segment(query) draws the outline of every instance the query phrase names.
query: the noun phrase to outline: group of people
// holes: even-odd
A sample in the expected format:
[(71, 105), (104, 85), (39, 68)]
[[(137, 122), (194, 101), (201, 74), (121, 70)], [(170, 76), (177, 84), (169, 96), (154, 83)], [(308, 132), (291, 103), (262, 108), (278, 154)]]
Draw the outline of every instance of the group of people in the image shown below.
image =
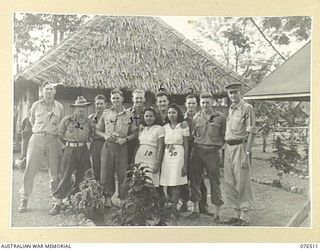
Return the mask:
[[(43, 98), (32, 105), (30, 119), (33, 133), (28, 144), (26, 165), (21, 192), (20, 212), (26, 212), (29, 198), (32, 191), (33, 181), (45, 154), (49, 171), (54, 205), (48, 214), (55, 215), (60, 213), (63, 199), (71, 193), (77, 192), (80, 183), (83, 179), (85, 171), (92, 167), (96, 179), (103, 187), (106, 207), (113, 207), (111, 198), (115, 193), (117, 185), (119, 199), (123, 203), (127, 192), (123, 186), (130, 163), (137, 163), (149, 170), (145, 173), (162, 195), (168, 196), (173, 205), (175, 214), (188, 211), (188, 200), (193, 201), (193, 211), (187, 218), (198, 219), (201, 213), (214, 216), (216, 222), (220, 222), (220, 210), (224, 202), (221, 191), (220, 174), (220, 150), (225, 145), (224, 177), (225, 183), (225, 195), (233, 207), (236, 215), (223, 223), (241, 226), (249, 226), (249, 212), (252, 207), (252, 191), (250, 175), (250, 157), (255, 131), (255, 119), (253, 107), (241, 98), (241, 84), (237, 83), (230, 84), (225, 88), (232, 103), (227, 118), (213, 107), (213, 96), (208, 92), (201, 93), (199, 100), (200, 108), (199, 112), (197, 96), (193, 94), (186, 95), (185, 105), (187, 113), (183, 114), (179, 106), (170, 102), (166, 91), (160, 91), (155, 95), (156, 101), (155, 107), (145, 107), (145, 92), (139, 88), (132, 92), (133, 107), (126, 109), (123, 105), (124, 98), (121, 90), (115, 89), (110, 92), (111, 108), (106, 109), (107, 101), (104, 95), (96, 96), (95, 103), (96, 112), (88, 116), (88, 107), (91, 103), (81, 96), (72, 104), (73, 114), (64, 117), (62, 104), (54, 99), (56, 89), (52, 83), (46, 82), (43, 85)], [(210, 183), (211, 201), (215, 208), (214, 214), (209, 212), (207, 201), (207, 189), (204, 179), (204, 171)], [(61, 151), (61, 142), (65, 147)], [(74, 173), (75, 181), (71, 181)], [(178, 210), (179, 199), (181, 204)], [(90, 142), (90, 148), (86, 145)]]

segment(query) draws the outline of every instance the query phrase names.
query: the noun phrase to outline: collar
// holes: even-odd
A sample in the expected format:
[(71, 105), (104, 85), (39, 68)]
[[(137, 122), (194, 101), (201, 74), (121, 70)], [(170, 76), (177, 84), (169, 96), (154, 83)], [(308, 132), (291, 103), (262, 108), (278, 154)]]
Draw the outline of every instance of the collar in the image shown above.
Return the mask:
[[(75, 114), (73, 114), (70, 116), (70, 120), (74, 121), (79, 122), (76, 118)], [(81, 123), (85, 122), (87, 119), (88, 118), (84, 117), (84, 120), (79, 123)]]
[(94, 112), (94, 116), (98, 117), (102, 117), (100, 116), (102, 115), (104, 111), (102, 111), (100, 115), (98, 112), (98, 110), (95, 114)]
[(190, 115), (187, 111), (184, 116), (184, 119), (191, 119), (192, 121), (193, 117), (197, 114), (195, 113), (194, 115)]
[(118, 114), (116, 115), (121, 115), (126, 113), (126, 110), (123, 105), (122, 108), (123, 110), (119, 113), (116, 112), (118, 111), (116, 111), (114, 106), (113, 106), (109, 109), (111, 110), (117, 113)]
[[(139, 112), (138, 111), (134, 108), (136, 107), (132, 106), (127, 110), (134, 114), (137, 113)], [(138, 113), (140, 114), (142, 114), (143, 110), (143, 107), (141, 111), (141, 112)]]
[(243, 105), (244, 102), (243, 99), (240, 99), (240, 102), (236, 104), (231, 104), (230, 108), (233, 109), (240, 109)]
[[(53, 107), (57, 106), (56, 105), (56, 101), (57, 100), (53, 99)], [(44, 101), (44, 98), (41, 99), (41, 104), (44, 105), (46, 105)]]

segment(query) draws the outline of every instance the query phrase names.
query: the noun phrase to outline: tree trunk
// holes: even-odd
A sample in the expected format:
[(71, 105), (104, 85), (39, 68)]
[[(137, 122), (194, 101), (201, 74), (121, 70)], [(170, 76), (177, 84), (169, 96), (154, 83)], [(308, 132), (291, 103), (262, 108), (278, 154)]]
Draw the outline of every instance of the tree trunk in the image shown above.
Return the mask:
[(239, 71), (238, 70), (238, 60), (239, 60), (237, 48), (234, 44), (235, 54), (235, 72)]
[(286, 58), (275, 48), (271, 42), (265, 35), (263, 32), (255, 22), (253, 19), (254, 18), (250, 18), (248, 19), (252, 22), (259, 32), (263, 37), (269, 44), (278, 55), (285, 61), (286, 61)]
[(60, 32), (59, 42), (61, 42), (64, 38), (64, 34), (66, 30), (65, 17), (66, 16), (61, 16), (59, 26), (59, 34)]
[(266, 151), (266, 137), (263, 137), (263, 153), (267, 152)]
[(57, 15), (53, 15), (53, 22), (52, 26), (53, 34), (53, 44), (54, 46), (57, 45), (58, 35), (58, 24)]

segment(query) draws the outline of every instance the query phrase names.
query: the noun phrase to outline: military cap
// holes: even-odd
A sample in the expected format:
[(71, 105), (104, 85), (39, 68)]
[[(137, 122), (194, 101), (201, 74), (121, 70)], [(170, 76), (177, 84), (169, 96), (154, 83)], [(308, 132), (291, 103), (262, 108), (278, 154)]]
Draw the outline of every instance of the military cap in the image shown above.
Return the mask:
[(242, 84), (240, 83), (230, 83), (232, 84), (228, 84), (225, 88), (225, 91), (229, 92), (232, 91), (236, 91), (241, 90), (242, 86)]
[(204, 92), (200, 94), (200, 98), (212, 98), (213, 100), (213, 97), (211, 93), (209, 92)]

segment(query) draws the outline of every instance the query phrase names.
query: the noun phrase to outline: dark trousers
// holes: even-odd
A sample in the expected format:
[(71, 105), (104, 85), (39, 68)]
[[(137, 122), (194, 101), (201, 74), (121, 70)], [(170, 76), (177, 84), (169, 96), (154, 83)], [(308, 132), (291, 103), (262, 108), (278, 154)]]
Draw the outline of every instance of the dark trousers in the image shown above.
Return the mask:
[(138, 139), (135, 139), (131, 140), (127, 142), (128, 148), (128, 163), (130, 164), (134, 163), (134, 159), (137, 148), (139, 144), (139, 140)]
[[(200, 183), (200, 187), (201, 199), (199, 203), (199, 208), (202, 209), (203, 209), (208, 206), (207, 201), (207, 189), (203, 178), (202, 178)], [(180, 186), (180, 199), (181, 199), (183, 203), (188, 202), (190, 198), (190, 189), (188, 184), (187, 184)]]
[(205, 167), (210, 182), (211, 194), (211, 200), (214, 205), (220, 206), (224, 204), (222, 197), (220, 185), (220, 172), (219, 168), (220, 164), (220, 158), (218, 150), (218, 147), (208, 149), (200, 148), (195, 146), (192, 153), (191, 158), (190, 164), (191, 198), (192, 202), (200, 201), (202, 197), (200, 189), (200, 184), (203, 179), (203, 170)]
[[(80, 183), (83, 179), (85, 171), (90, 168), (90, 158), (89, 151), (86, 145), (81, 147), (75, 148), (77, 147), (65, 147), (62, 157), (62, 172), (61, 179), (57, 188), (53, 195), (55, 198), (62, 199), (66, 198), (70, 192), (70, 191), (75, 192), (77, 191)], [(75, 170), (75, 182), (72, 188), (72, 175)]]
[(122, 185), (125, 179), (128, 166), (128, 152), (127, 143), (120, 146), (118, 144), (107, 142), (105, 142), (102, 148), (101, 153), (101, 170), (100, 181), (103, 186), (104, 192), (107, 197), (112, 197), (115, 192), (115, 174), (117, 175), (118, 183), (118, 194), (119, 192), (118, 198), (123, 199), (125, 195), (125, 191)]
[(90, 146), (90, 151), (92, 162), (92, 166), (96, 181), (100, 181), (101, 165), (101, 151), (104, 143), (105, 143), (104, 139), (93, 139)]

